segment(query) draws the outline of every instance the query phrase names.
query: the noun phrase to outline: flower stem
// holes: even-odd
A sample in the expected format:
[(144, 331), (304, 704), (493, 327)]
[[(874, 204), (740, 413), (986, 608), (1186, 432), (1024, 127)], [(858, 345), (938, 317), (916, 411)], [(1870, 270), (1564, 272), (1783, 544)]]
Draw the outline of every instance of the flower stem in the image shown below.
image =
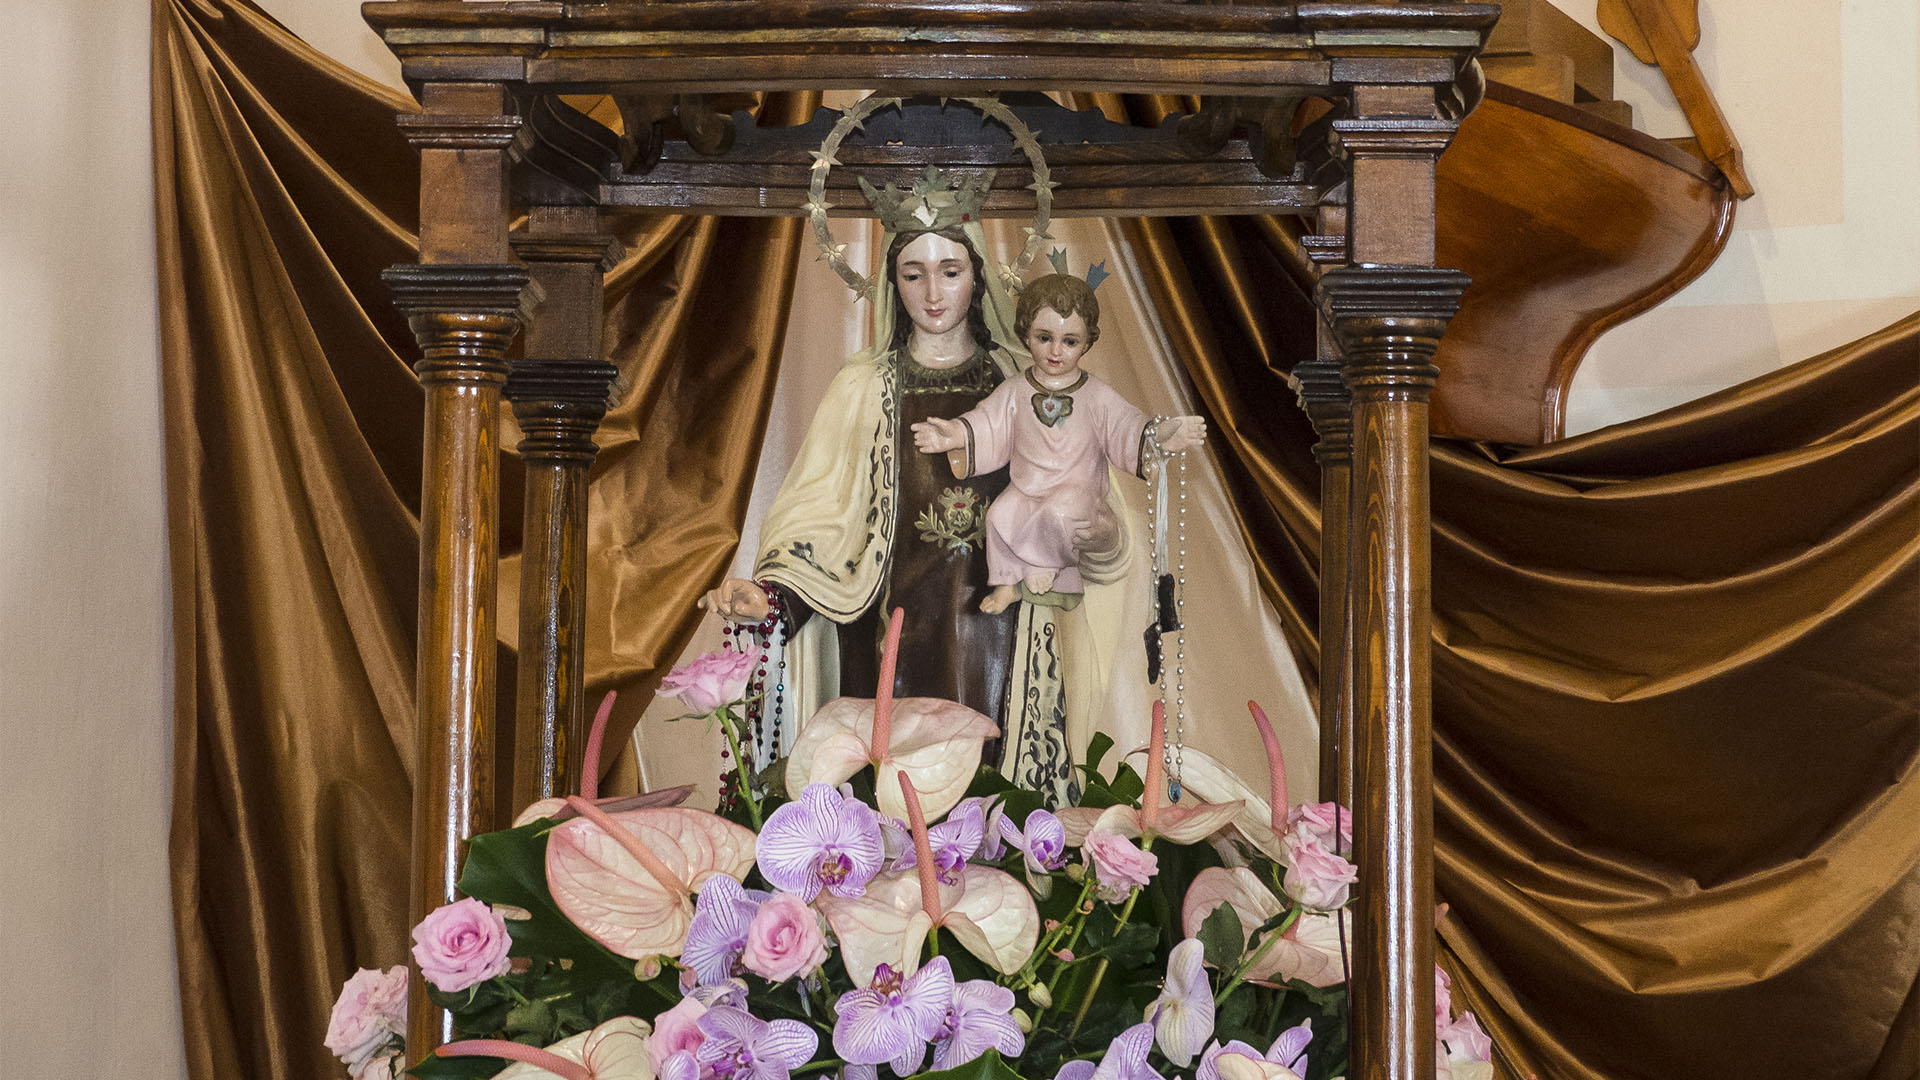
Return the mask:
[(763, 823), (758, 799), (752, 792), (746, 762), (734, 726), (734, 720), (730, 707), (722, 706), (717, 712), (723, 732), (736, 765), (736, 775), (741, 796), (747, 808), (754, 830), (758, 833)]
[(1244, 956), (1236, 968), (1234, 975), (1215, 997), (1215, 1004), (1222, 1002), (1229, 993), (1243, 983), (1248, 974), (1258, 962), (1298, 919), (1301, 909), (1296, 905), (1282, 923), (1269, 932), (1253, 952)]
[[(1110, 956), (1101, 956), (1094, 970), (1091, 980), (1076, 1012), (1068, 1033), (1069, 1040), (1075, 1036), (1089, 1011), (1095, 995), (1108, 969), (1110, 960)], [(1140, 888), (1135, 888), (1129, 895), (1118, 916), (1115, 931), (1117, 936), (1118, 930), (1126, 924), (1141, 892)]]

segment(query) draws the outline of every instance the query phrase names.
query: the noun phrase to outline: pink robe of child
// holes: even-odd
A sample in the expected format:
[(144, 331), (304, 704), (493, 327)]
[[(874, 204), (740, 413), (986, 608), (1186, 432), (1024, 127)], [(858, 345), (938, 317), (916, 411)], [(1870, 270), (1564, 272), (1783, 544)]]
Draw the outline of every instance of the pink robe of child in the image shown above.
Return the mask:
[(1147, 417), (1107, 384), (1092, 377), (1071, 393), (1071, 411), (1050, 427), (1035, 413), (1034, 398), (1047, 396), (1024, 377), (1009, 378), (962, 418), (967, 425), (972, 476), (1008, 465), (1010, 483), (987, 510), (985, 541), (990, 585), (1017, 584), (1037, 570), (1056, 571), (1053, 592), (1078, 593), (1084, 590), (1075, 533), (1108, 517), (1109, 466), (1137, 473), (1141, 441)]

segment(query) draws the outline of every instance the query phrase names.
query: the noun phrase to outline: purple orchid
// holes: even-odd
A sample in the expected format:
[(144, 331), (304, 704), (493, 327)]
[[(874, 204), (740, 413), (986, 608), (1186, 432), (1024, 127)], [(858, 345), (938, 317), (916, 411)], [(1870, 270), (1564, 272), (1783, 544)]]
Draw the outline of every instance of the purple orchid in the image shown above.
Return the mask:
[(693, 973), (697, 984), (702, 986), (723, 983), (735, 974), (734, 968), (746, 943), (749, 927), (759, 905), (771, 895), (762, 891), (744, 889), (739, 882), (725, 875), (714, 875), (702, 886), (681, 954), (682, 965)]
[(1066, 841), (1064, 827), (1058, 817), (1043, 808), (1028, 814), (1024, 830), (1016, 827), (1005, 816), (998, 820), (998, 830), (1007, 845), (1024, 853), (1029, 872), (1039, 874), (1058, 869), (1066, 862)]
[(1004, 1059), (1017, 1059), (1025, 1046), (1024, 1035), (1010, 1015), (1016, 1000), (1012, 991), (986, 980), (973, 980), (956, 986), (944, 1021), (935, 1036), (932, 1068), (940, 1072), (974, 1061), (989, 1049), (998, 1050)]
[[(941, 884), (950, 885), (956, 884), (967, 861), (980, 851), (986, 834), (984, 809), (980, 800), (974, 798), (957, 805), (944, 822), (929, 829), (928, 834), (938, 877)], [(901, 869), (917, 866), (917, 851), (910, 845), (901, 855), (895, 867)]]
[(869, 987), (850, 991), (839, 999), (833, 1037), (834, 1050), (843, 1060), (856, 1065), (890, 1064), (896, 1074), (905, 1077), (919, 1071), (928, 1042), (940, 1032), (953, 1000), (954, 986), (950, 965), (945, 957), (936, 957), (910, 977), (883, 963), (877, 967)]
[(811, 903), (823, 889), (843, 897), (860, 896), (882, 866), (883, 848), (879, 825), (874, 810), (823, 783), (808, 786), (798, 800), (780, 807), (767, 819), (758, 839), (757, 856), (760, 869), (770, 883)]
[(803, 1022), (783, 1019), (763, 1022), (743, 1010), (729, 1007), (718, 1007), (710, 1010), (699, 1018), (698, 1025), (707, 1038), (694, 1052), (695, 1062), (708, 1066), (717, 1080), (788, 1080), (791, 1071), (809, 1061), (818, 1045), (818, 1035)]
[(1239, 1040), (1231, 1040), (1223, 1046), (1216, 1041), (1208, 1046), (1195, 1072), (1195, 1080), (1222, 1080), (1217, 1061), (1222, 1054), (1240, 1054), (1252, 1059), (1274, 1062), (1304, 1077), (1309, 1063), (1307, 1051), (1312, 1038), (1311, 1018), (1296, 1026), (1283, 1031), (1264, 1055), (1255, 1047)]
[(661, 1065), (658, 1074), (658, 1080), (708, 1080), (712, 1075), (711, 1070), (703, 1067), (696, 1059), (693, 1051), (679, 1050), (670, 1055)]
[(1114, 1039), (1098, 1065), (1086, 1060), (1069, 1061), (1056, 1073), (1056, 1080), (1166, 1080), (1146, 1062), (1154, 1040), (1154, 1030), (1152, 1024), (1142, 1023), (1127, 1029)]
[(1215, 1008), (1211, 985), (1205, 971), (1202, 941), (1189, 937), (1176, 945), (1169, 955), (1167, 974), (1162, 993), (1147, 1010), (1148, 1020), (1152, 1023), (1161, 1052), (1174, 1067), (1185, 1068), (1206, 1045), (1213, 1032)]
[(998, 796), (984, 797), (977, 796), (963, 799), (954, 812), (949, 815), (950, 819), (970, 804), (978, 804), (983, 814), (985, 827), (978, 853), (979, 858), (989, 862), (998, 862), (1006, 852), (999, 826), (1006, 816), (1004, 806)]

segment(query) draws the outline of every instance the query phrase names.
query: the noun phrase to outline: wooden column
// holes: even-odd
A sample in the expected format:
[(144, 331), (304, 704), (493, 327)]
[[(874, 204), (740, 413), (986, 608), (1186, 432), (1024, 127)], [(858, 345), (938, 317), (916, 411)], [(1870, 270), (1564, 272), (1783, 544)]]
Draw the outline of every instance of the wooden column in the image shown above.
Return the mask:
[[(427, 84), (422, 93), (425, 112), (398, 121), (422, 156), (421, 264), (392, 267), (384, 275), (424, 354), (415, 368), (425, 392), (417, 660), (417, 705), (410, 916), (415, 922), (454, 898), (465, 839), (492, 826), (488, 747), (494, 718), (496, 636), (499, 400), (508, 369), (505, 353), (522, 319), (528, 275), (510, 259), (506, 238), (506, 147), (519, 123), (507, 113), (504, 89), (494, 84)], [(416, 971), (409, 1003), (408, 1060), (417, 1062), (452, 1035), (450, 1015), (432, 1006)]]
[[(1319, 798), (1353, 804), (1351, 673), (1352, 669), (1348, 612), (1352, 435), (1350, 396), (1343, 377), (1341, 351), (1330, 322), (1324, 317), (1316, 321), (1316, 353), (1312, 360), (1298, 364), (1293, 371), (1302, 405), (1320, 438), (1313, 450), (1321, 472), (1320, 587), (1318, 625), (1320, 652), (1318, 699), (1320, 725)], [(1346, 263), (1345, 208), (1324, 206), (1319, 212), (1316, 234), (1303, 237), (1303, 245), (1319, 272)]]
[(1360, 883), (1352, 983), (1352, 1059), (1348, 1075), (1356, 1080), (1430, 1080), (1435, 1072), (1430, 653), (1430, 519), (1428, 499), (1428, 399), (1438, 373), (1431, 356), (1467, 282), (1461, 273), (1433, 268), (1434, 167), (1456, 124), (1438, 117), (1430, 86), (1359, 86), (1352, 89), (1352, 117), (1334, 122), (1337, 136), (1350, 161), (1348, 265), (1326, 272), (1319, 284), (1320, 298), (1339, 338), (1352, 405), (1351, 578), (1348, 613), (1352, 635), (1356, 849)]
[(511, 242), (543, 295), (541, 307), (527, 329), (523, 359), (516, 360), (505, 387), (523, 437), (518, 448), (526, 470), (519, 622), (518, 672), (511, 804), (518, 809), (540, 799), (577, 791), (586, 734), (586, 712), (583, 697), (588, 473), (598, 451), (592, 438), (606, 411), (616, 369), (602, 359), (602, 303), (604, 274), (618, 259), (622, 247), (601, 230), (597, 211), (590, 207), (536, 207), (530, 212), (527, 230)]

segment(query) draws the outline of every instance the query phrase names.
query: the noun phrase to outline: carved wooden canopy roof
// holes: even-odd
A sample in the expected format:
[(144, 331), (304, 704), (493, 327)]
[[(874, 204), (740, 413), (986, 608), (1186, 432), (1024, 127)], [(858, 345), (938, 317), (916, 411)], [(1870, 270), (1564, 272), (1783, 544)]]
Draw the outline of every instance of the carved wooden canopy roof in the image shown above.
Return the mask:
[[(1273, 212), (1318, 206), (1343, 179), (1328, 132), (1338, 111), (1295, 133), (1296, 106), (1306, 97), (1337, 99), (1353, 84), (1433, 86), (1443, 115), (1457, 118), (1477, 102), (1482, 85), (1474, 57), (1500, 14), (1495, 4), (1388, 2), (1216, 4), (1081, 0), (902, 0), (692, 0), (688, 2), (571, 3), (377, 0), (362, 7), (413, 82), (494, 82), (512, 86), (526, 121), (515, 148), (517, 200), (531, 204), (579, 204), (742, 215), (803, 214), (811, 157), (832, 117), (798, 128), (757, 128), (724, 108), (730, 95), (781, 90), (863, 89), (911, 99), (902, 111), (875, 117), (861, 138), (847, 141), (833, 185), (852, 185), (855, 170), (875, 179), (904, 179), (928, 164), (1004, 170), (987, 213), (1027, 213), (1028, 163), (1004, 130), (965, 116), (942, 117), (939, 96), (1001, 94), (1041, 137), (1058, 182), (1053, 213), (1063, 216)], [(1037, 91), (1199, 95), (1203, 108), (1177, 123), (1142, 129), (1062, 108)], [(560, 94), (610, 94), (619, 102), (625, 131), (619, 134), (559, 101)]]

